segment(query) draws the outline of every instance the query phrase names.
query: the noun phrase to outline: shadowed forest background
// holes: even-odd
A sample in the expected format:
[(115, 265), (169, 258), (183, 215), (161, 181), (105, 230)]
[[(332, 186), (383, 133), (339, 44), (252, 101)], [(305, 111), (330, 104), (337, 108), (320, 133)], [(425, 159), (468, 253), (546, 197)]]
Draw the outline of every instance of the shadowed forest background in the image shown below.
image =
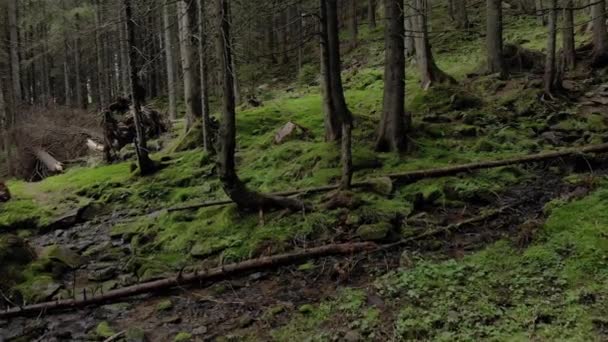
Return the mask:
[(605, 0), (151, 0), (0, 0), (0, 341), (205, 341), (596, 340), (608, 339), (608, 181), (608, 32)]

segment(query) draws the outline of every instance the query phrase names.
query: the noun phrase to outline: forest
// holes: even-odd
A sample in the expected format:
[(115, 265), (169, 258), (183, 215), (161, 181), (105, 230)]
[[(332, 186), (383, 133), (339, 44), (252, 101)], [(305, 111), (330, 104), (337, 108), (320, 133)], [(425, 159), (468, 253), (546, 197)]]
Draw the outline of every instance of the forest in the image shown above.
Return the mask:
[(563, 341), (608, 341), (608, 16), (604, 0), (0, 0), (0, 341)]

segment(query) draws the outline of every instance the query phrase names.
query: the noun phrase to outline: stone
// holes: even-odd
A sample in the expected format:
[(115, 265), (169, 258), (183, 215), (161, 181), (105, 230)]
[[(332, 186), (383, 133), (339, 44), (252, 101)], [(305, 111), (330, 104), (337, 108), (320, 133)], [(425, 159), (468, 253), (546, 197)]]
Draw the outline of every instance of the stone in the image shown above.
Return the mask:
[(162, 301), (157, 304), (156, 309), (158, 311), (167, 311), (173, 308), (173, 304), (171, 300), (167, 299)]
[(83, 258), (77, 253), (66, 247), (58, 245), (51, 245), (43, 250), (41, 254), (41, 258), (45, 258), (52, 261), (59, 263), (71, 269), (76, 269), (80, 267), (83, 263)]
[(88, 277), (89, 280), (97, 282), (102, 282), (107, 281), (112, 279), (117, 275), (118, 271), (117, 267), (113, 266), (103, 268), (99, 269), (89, 272)]
[(349, 342), (357, 342), (362, 340), (361, 334), (359, 332), (352, 330), (346, 333), (344, 337), (344, 341)]
[(182, 322), (182, 318), (181, 317), (176, 315), (172, 315), (163, 319), (162, 322), (165, 324), (178, 324)]
[(0, 203), (3, 203), (8, 202), (11, 198), (11, 194), (8, 188), (4, 182), (0, 182)]
[(102, 339), (107, 339), (115, 335), (116, 334), (114, 330), (112, 329), (108, 323), (109, 322), (103, 322), (99, 323), (95, 330), (95, 334), (99, 337), (104, 338)]
[(360, 226), (357, 230), (356, 234), (363, 240), (368, 241), (376, 241), (385, 239), (393, 228), (391, 224), (386, 222), (381, 223), (369, 224)]
[(290, 121), (283, 126), (275, 135), (274, 140), (275, 144), (281, 144), (292, 138), (306, 138), (309, 134), (309, 130), (306, 128)]
[(125, 338), (127, 342), (142, 342), (146, 341), (145, 332), (142, 328), (132, 327), (127, 330), (125, 334)]
[(192, 334), (200, 336), (204, 335), (208, 332), (208, 328), (205, 326), (201, 326), (192, 330)]

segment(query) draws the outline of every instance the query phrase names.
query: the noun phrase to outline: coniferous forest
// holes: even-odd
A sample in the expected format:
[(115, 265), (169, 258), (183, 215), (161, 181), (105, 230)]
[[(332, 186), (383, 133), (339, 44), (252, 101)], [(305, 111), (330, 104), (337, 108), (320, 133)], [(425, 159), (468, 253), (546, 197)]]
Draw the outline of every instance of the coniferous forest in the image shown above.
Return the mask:
[(608, 6), (600, 0), (0, 0), (0, 341), (599, 341), (608, 340)]

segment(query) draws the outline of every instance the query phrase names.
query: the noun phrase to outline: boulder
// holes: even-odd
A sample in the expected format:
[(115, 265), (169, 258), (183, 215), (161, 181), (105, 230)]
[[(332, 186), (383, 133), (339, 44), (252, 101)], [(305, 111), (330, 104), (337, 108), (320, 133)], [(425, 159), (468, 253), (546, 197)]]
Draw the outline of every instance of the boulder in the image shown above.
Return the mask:
[(376, 241), (385, 239), (389, 234), (393, 227), (390, 223), (385, 222), (383, 223), (369, 224), (360, 226), (357, 230), (357, 234), (362, 240), (369, 241)]
[(4, 182), (0, 182), (0, 203), (4, 203), (9, 201), (11, 199), (11, 195), (9, 190), (5, 183)]
[(281, 144), (292, 138), (305, 138), (310, 135), (310, 131), (306, 128), (290, 121), (287, 123), (275, 134), (274, 141), (277, 144)]
[(63, 265), (71, 269), (76, 269), (82, 265), (83, 261), (80, 255), (68, 248), (58, 245), (53, 245), (44, 249), (42, 253), (41, 252), (41, 257)]

